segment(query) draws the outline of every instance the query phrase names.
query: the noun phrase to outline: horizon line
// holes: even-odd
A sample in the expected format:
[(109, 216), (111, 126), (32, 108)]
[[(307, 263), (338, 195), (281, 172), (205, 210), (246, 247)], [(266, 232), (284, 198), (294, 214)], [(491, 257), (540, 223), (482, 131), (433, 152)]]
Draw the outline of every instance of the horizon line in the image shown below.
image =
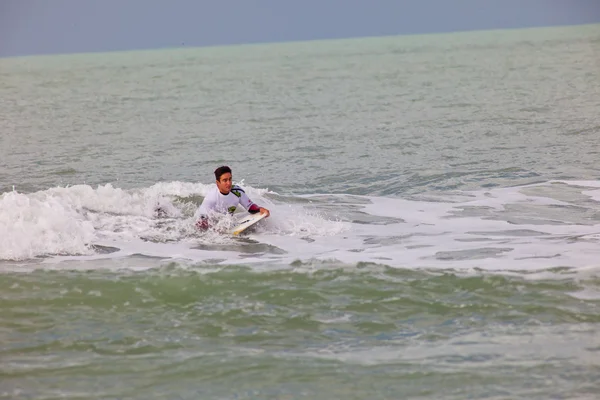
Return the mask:
[(498, 32), (520, 30), (538, 30), (558, 28), (571, 28), (600, 25), (600, 21), (595, 23), (565, 24), (544, 25), (504, 28), (474, 29), (467, 29), (433, 32), (426, 32), (404, 33), (384, 35), (375, 34), (369, 35), (307, 39), (301, 39), (264, 41), (211, 44), (201, 45), (191, 45), (187, 46), (184, 41), (181, 45), (150, 47), (141, 47), (126, 49), (102, 50), (79, 51), (67, 52), (55, 52), (22, 54), (10, 55), (0, 55), (0, 60), (39, 57), (64, 56), (91, 55), (131, 52), (146, 52), (166, 50), (199, 49), (269, 45), (280, 44), (295, 44), (328, 41), (338, 41), (364, 39), (385, 38), (412, 36), (430, 36), (469, 33), (482, 32)]

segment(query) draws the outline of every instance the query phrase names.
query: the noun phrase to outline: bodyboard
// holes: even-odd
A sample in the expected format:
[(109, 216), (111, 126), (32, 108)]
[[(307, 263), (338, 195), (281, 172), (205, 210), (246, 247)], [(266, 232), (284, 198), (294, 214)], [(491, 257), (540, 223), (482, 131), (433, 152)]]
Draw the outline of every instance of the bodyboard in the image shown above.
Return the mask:
[(244, 217), (239, 220), (237, 226), (231, 231), (233, 235), (238, 235), (264, 218), (266, 216), (263, 214), (257, 213), (255, 214), (250, 214)]

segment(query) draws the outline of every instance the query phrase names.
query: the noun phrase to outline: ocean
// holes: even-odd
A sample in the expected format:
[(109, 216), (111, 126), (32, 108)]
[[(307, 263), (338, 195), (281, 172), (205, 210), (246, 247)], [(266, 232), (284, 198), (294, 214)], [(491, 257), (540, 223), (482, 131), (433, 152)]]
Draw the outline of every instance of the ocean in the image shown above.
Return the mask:
[[(600, 25), (232, 46), (5, 58), (0, 63), (0, 399), (599, 399), (600, 391)], [(194, 213), (214, 183), (214, 168), (229, 164), (234, 178), (255, 202), (270, 209), (272, 215), (245, 236), (233, 237), (218, 230), (196, 231)], [(225, 216), (218, 227), (226, 230), (236, 222)]]

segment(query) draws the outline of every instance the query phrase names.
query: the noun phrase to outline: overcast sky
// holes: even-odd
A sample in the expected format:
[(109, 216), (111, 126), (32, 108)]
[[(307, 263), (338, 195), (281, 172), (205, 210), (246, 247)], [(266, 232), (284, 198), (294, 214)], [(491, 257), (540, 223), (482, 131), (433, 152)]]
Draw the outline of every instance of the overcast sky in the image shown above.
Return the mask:
[(0, 0), (0, 56), (121, 50), (150, 48), (270, 42), (387, 35), (444, 32), (471, 30), (583, 24), (600, 22), (600, 0), (321, 0), (125, 0)]

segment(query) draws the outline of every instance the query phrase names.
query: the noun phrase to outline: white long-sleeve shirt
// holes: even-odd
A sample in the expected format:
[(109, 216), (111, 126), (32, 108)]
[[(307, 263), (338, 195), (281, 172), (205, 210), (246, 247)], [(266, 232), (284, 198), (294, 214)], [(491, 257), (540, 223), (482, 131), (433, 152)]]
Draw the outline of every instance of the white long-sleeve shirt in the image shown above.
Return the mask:
[(253, 213), (259, 212), (260, 207), (252, 202), (241, 187), (237, 185), (233, 185), (230, 191), (227, 195), (223, 195), (216, 186), (207, 194), (199, 208), (197, 214), (201, 218), (207, 218), (212, 213), (234, 213), (238, 205), (242, 205), (248, 212)]

